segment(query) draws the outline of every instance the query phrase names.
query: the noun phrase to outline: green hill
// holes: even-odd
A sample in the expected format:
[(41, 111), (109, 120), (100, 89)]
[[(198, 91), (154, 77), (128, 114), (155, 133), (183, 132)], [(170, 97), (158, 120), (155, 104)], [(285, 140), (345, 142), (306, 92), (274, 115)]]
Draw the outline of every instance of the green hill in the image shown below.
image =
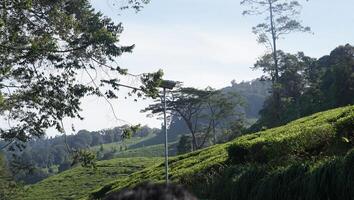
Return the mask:
[[(104, 144), (96, 146), (90, 148), (90, 150), (96, 153), (97, 155), (101, 155), (101, 158), (98, 156), (101, 160), (107, 160), (115, 158), (120, 158), (143, 157), (164, 157), (164, 144), (155, 139), (160, 136), (152, 135), (152, 134), (145, 137), (134, 137), (123, 142), (122, 141), (113, 143)], [(170, 140), (169, 147), (169, 156), (173, 156), (177, 154), (177, 146), (176, 148), (177, 142), (174, 140)]]
[[(125, 150), (127, 151), (117, 152), (115, 155), (114, 153), (114, 157), (119, 158), (123, 158), (142, 157), (163, 157), (164, 155), (164, 144), (157, 144), (159, 145), (154, 145), (143, 147), (131, 149)], [(178, 153), (176, 152), (177, 146), (176, 148), (177, 143), (176, 142), (174, 143), (169, 143), (169, 154), (170, 156), (174, 156)]]
[(104, 144), (100, 145), (95, 145), (97, 146), (90, 147), (90, 150), (96, 152), (100, 151), (101, 147), (103, 148), (103, 153), (109, 152), (113, 150), (113, 149), (120, 150), (120, 147), (123, 147), (129, 149), (135, 148), (133, 146), (139, 143), (144, 143), (144, 141), (148, 140), (155, 137), (155, 134), (150, 134), (145, 137), (133, 137), (129, 139), (126, 139), (124, 142), (122, 141), (111, 143)]
[(58, 199), (63, 200), (79, 199), (87, 195), (91, 191), (112, 181), (121, 178), (126, 177), (134, 172), (139, 171), (158, 162), (163, 160), (159, 158), (120, 158), (106, 161), (101, 161), (97, 163), (97, 169), (94, 169), (79, 167), (69, 170), (48, 178), (38, 183), (28, 187), (24, 195), (18, 197), (19, 200), (54, 200)]
[[(354, 171), (354, 150), (350, 150), (353, 146), (354, 114), (354, 105), (319, 113), (294, 121), (284, 126), (243, 136), (225, 144), (217, 145), (195, 152), (170, 159), (171, 180), (185, 185), (201, 198), (216, 199), (328, 199), (336, 195), (342, 199), (353, 199)], [(161, 163), (112, 182), (90, 194), (90, 199), (100, 199), (108, 193), (119, 190), (125, 187), (129, 187), (147, 180), (158, 182), (162, 181), (164, 176), (163, 163)]]

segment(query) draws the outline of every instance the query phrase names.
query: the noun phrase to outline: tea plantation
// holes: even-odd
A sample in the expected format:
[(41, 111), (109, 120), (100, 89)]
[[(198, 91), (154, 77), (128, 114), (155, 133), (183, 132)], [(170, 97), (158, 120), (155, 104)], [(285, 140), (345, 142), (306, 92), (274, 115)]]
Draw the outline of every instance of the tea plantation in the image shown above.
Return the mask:
[[(243, 136), (225, 144), (216, 145), (196, 152), (172, 158), (170, 164), (171, 180), (176, 183), (180, 183), (186, 186), (199, 197), (205, 199), (230, 199), (234, 200), (261, 199), (334, 199), (354, 199), (354, 152), (353, 148), (354, 112), (354, 105), (318, 113), (292, 122), (284, 126)], [(159, 164), (132, 174), (126, 177), (118, 179), (91, 193), (87, 198), (92, 199), (100, 199), (108, 193), (132, 186), (145, 181), (160, 182), (164, 180), (163, 162)]]

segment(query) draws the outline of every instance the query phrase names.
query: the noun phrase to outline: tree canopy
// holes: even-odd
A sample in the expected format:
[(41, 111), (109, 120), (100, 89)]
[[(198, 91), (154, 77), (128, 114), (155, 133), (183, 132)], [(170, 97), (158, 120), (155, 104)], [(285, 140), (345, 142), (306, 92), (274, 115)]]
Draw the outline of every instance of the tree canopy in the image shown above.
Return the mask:
[[(268, 127), (272, 127), (284, 124), (295, 119), (315, 113), (333, 108), (354, 104), (354, 47), (348, 44), (336, 48), (330, 54), (317, 59), (306, 56), (303, 53), (291, 54), (280, 51), (278, 53), (280, 64), (279, 91), (282, 106), (279, 108), (272, 97), (267, 99), (260, 113), (261, 117), (255, 126), (259, 129), (263, 126)], [(255, 66), (263, 69), (265, 73), (270, 75), (271, 71), (267, 69), (272, 65), (271, 59), (271, 55), (265, 55)], [(279, 113), (280, 119), (275, 118), (274, 113)]]
[[(89, 0), (75, 0), (71, 1), (61, 0), (50, 1), (44, 0), (5, 0), (0, 3), (0, 112), (8, 123), (8, 127), (0, 127), (0, 139), (10, 142), (17, 141), (25, 142), (34, 137), (42, 136), (47, 128), (54, 127), (60, 132), (64, 132), (62, 122), (65, 117), (83, 119), (80, 115), (80, 107), (81, 99), (88, 95), (95, 95), (109, 99), (118, 97), (116, 92), (122, 86), (119, 82), (119, 76), (129, 75), (126, 69), (121, 68), (115, 61), (121, 54), (132, 52), (134, 45), (125, 46), (120, 44), (119, 37), (123, 30), (122, 23), (116, 24), (109, 18), (94, 10), (91, 6)], [(155, 97), (157, 93), (157, 87), (162, 75), (162, 71), (155, 73), (143, 74), (138, 77), (142, 83), (139, 88), (133, 88), (133, 92), (140, 96), (144, 94), (150, 96)], [(127, 8), (132, 7), (136, 9), (140, 8), (147, 1), (131, 0), (120, 8)], [(78, 79), (79, 74), (84, 74), (87, 78), (87, 82), (83, 82)], [(105, 75), (97, 78), (98, 71)]]
[[(204, 90), (188, 87), (180, 87), (175, 90), (171, 91), (169, 96), (166, 101), (166, 108), (172, 115), (176, 115), (184, 121), (192, 137), (193, 151), (204, 147), (209, 139), (213, 138), (212, 144), (217, 142), (217, 129), (226, 127), (230, 121), (238, 119), (243, 119), (243, 115), (235, 109), (242, 107), (244, 103), (238, 95), (230, 93), (224, 93), (220, 90), (215, 90), (211, 88), (208, 88)], [(150, 112), (153, 114), (161, 114), (163, 111), (163, 102), (157, 102), (154, 104), (150, 105), (141, 112)]]
[(256, 34), (258, 42), (265, 45), (271, 52), (270, 54), (266, 54), (261, 60), (267, 59), (269, 64), (267, 70), (269, 73), (272, 84), (272, 94), (275, 108), (272, 110), (280, 112), (275, 112), (273, 115), (278, 122), (280, 120), (281, 100), (279, 88), (280, 87), (279, 82), (280, 71), (278, 51), (278, 40), (289, 33), (298, 31), (301, 32), (309, 32), (311, 31), (310, 27), (303, 26), (298, 18), (301, 8), (299, 1), (293, 0), (242, 0), (240, 4), (246, 7), (243, 13), (245, 15), (259, 15), (265, 18), (263, 21), (252, 28), (254, 34)]

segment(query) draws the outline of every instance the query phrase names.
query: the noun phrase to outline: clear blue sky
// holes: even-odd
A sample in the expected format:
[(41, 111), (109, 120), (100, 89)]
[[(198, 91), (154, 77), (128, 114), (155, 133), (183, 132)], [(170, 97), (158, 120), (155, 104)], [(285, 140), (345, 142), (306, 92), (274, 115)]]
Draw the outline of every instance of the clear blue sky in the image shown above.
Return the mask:
[[(166, 74), (165, 78), (181, 81), (187, 85), (202, 88), (209, 86), (217, 88), (228, 86), (231, 80), (235, 79), (238, 81), (255, 79), (260, 76), (262, 72), (252, 71), (250, 68), (258, 57), (266, 51), (263, 46), (256, 43), (255, 38), (250, 29), (260, 21), (259, 17), (241, 16), (242, 9), (238, 0), (153, 0), (140, 12), (126, 11), (122, 12), (112, 4), (121, 0), (91, 0), (94, 7), (105, 15), (111, 18), (116, 22), (122, 22), (125, 28), (121, 40), (121, 44), (135, 44), (136, 46), (133, 53), (122, 56), (118, 61), (122, 67), (129, 69), (131, 73), (151, 72), (161, 68)], [(354, 0), (331, 1), (327, 0), (311, 0), (304, 3), (301, 18), (303, 24), (311, 27), (315, 34), (291, 34), (279, 42), (279, 48), (289, 52), (303, 51), (308, 56), (319, 57), (327, 54), (337, 46), (349, 43), (353, 44), (354, 36)], [(83, 106), (83, 115), (87, 118), (83, 121), (67, 120), (66, 124), (74, 123), (77, 129), (97, 130), (123, 124), (114, 120), (108, 104), (101, 99), (94, 98), (85, 100)], [(149, 101), (135, 103), (131, 100), (122, 99), (112, 102), (119, 117), (131, 123), (147, 124), (158, 127), (161, 122), (155, 119), (146, 119), (144, 114), (139, 113), (140, 109), (147, 105)]]

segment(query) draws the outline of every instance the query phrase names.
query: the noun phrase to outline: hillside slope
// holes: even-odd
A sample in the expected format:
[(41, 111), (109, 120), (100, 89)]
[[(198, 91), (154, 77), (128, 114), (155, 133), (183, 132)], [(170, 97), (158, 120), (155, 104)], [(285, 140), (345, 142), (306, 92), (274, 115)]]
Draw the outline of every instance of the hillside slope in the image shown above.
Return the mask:
[(20, 200), (38, 200), (36, 199), (45, 200), (63, 200), (61, 199), (72, 200), (81, 198), (91, 191), (110, 182), (127, 176), (134, 172), (139, 171), (162, 160), (158, 158), (120, 158), (106, 161), (101, 161), (97, 163), (97, 169), (77, 167), (46, 179), (29, 187), (25, 193), (26, 194), (16, 198)]
[[(353, 198), (354, 189), (347, 187), (354, 184), (354, 173), (350, 171), (354, 166), (354, 151), (349, 151), (353, 147), (354, 113), (354, 105), (319, 113), (294, 121), (284, 126), (243, 136), (225, 144), (216, 145), (203, 150), (176, 157), (170, 159), (170, 166), (171, 180), (185, 185), (201, 198), (216, 199), (292, 199), (330, 199), (331, 195), (340, 195), (345, 199)], [(90, 199), (100, 199), (110, 192), (119, 190), (125, 187), (129, 187), (147, 180), (158, 182), (162, 181), (164, 176), (163, 163), (137, 172), (106, 185), (90, 194)], [(333, 190), (331, 194), (322, 192), (329, 188)], [(301, 191), (312, 191), (307, 193)]]
[[(116, 158), (123, 158), (142, 157), (163, 157), (164, 155), (164, 144), (157, 144), (159, 145), (154, 145), (137, 148), (129, 149), (125, 151), (119, 152), (113, 156)], [(175, 156), (177, 153), (177, 146), (176, 148), (177, 143), (176, 142), (174, 143), (169, 143), (169, 155), (171, 156)]]

